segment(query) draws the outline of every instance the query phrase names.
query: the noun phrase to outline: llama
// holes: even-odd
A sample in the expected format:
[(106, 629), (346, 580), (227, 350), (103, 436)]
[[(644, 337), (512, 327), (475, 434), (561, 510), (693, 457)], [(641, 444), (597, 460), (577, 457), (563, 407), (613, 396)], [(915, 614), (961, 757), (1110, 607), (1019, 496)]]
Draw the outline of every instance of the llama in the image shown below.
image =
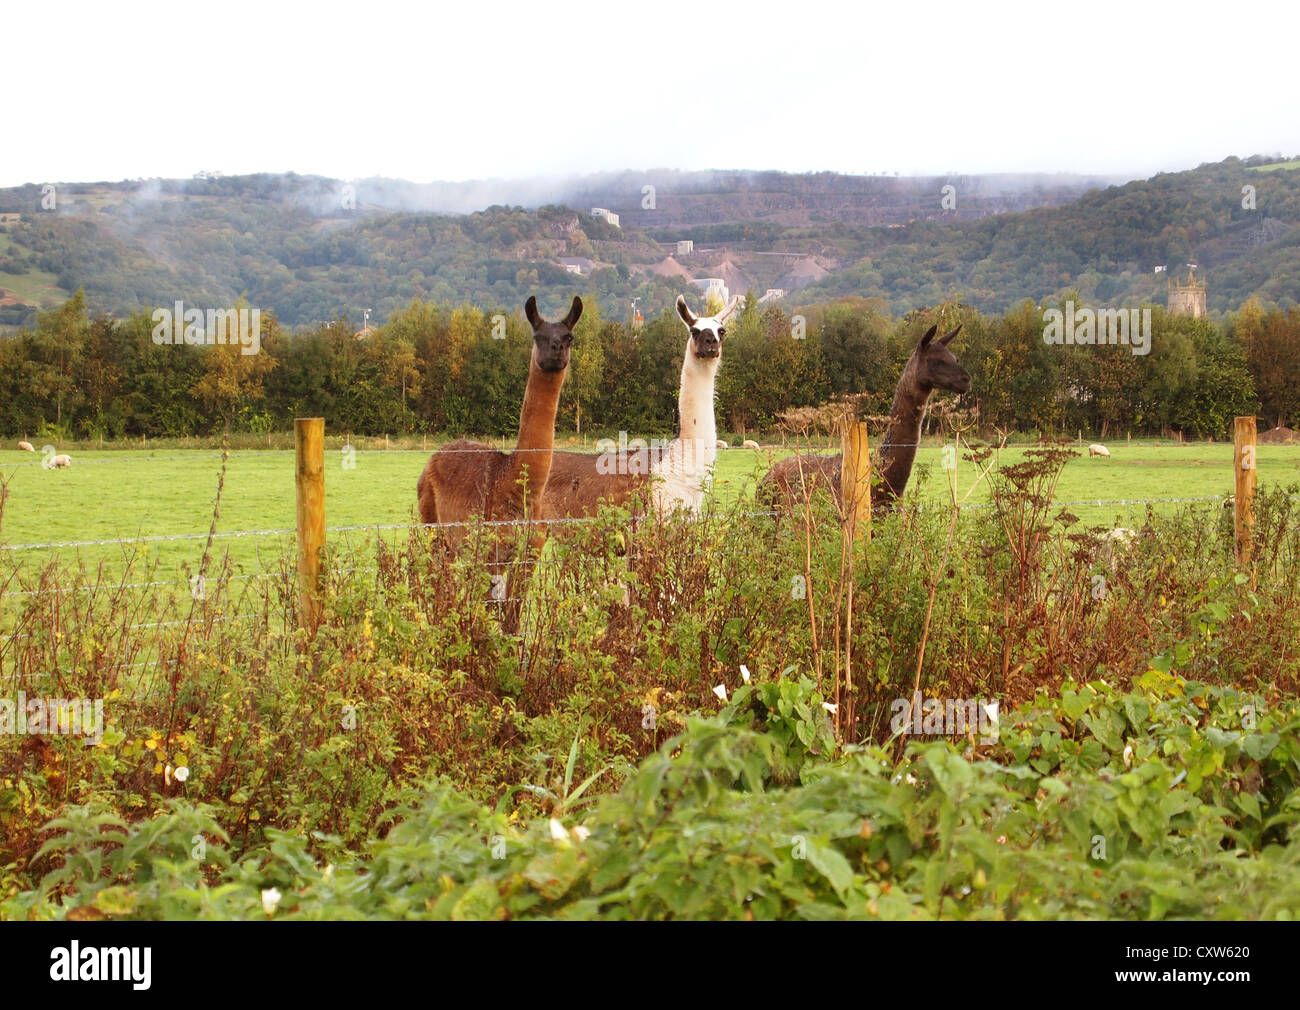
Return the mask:
[(30, 442), (24, 441), (20, 441), (17, 446), (20, 451), (33, 452), (35, 451), (34, 447)]
[[(551, 469), (555, 422), (560, 395), (569, 363), (574, 329), (584, 309), (580, 298), (575, 296), (567, 316), (558, 323), (547, 322), (538, 313), (535, 297), (528, 297), (524, 313), (532, 328), (534, 341), (515, 451), (508, 454), (471, 440), (458, 440), (441, 448), (430, 458), (417, 484), (420, 519), (424, 524), (457, 524), (442, 530), (445, 543), (453, 550), (464, 540), (466, 522), (475, 515), (490, 521), (540, 519), (543, 493)], [(505, 570), (513, 551), (499, 538), (489, 572)], [(508, 590), (511, 605), (506, 608), (504, 624), (509, 632), (516, 630), (518, 617), (517, 594)], [(493, 577), (494, 597), (503, 583)]]
[[(953, 331), (935, 340), (937, 325), (929, 328), (908, 360), (897, 385), (888, 427), (872, 470), (880, 478), (871, 488), (872, 509), (886, 508), (901, 496), (910, 477), (918, 446), (927, 402), (936, 388), (965, 393), (970, 389), (970, 378), (948, 346), (961, 330), (960, 323)], [(829, 486), (837, 506), (842, 508), (841, 479), (842, 454), (830, 456), (799, 455), (780, 461), (771, 468), (760, 483), (759, 494), (770, 501), (784, 502), (788, 510), (817, 486)]]
[(727, 319), (738, 304), (738, 298), (717, 317), (698, 317), (689, 309), (683, 297), (677, 297), (676, 311), (689, 330), (679, 385), (679, 435), (645, 466), (621, 449), (601, 453), (555, 452), (541, 510), (546, 518), (595, 516), (602, 501), (619, 505), (649, 486), (650, 502), (656, 514), (667, 515), (679, 506), (697, 512), (703, 500), (705, 478), (715, 463), (719, 445), (714, 414), (714, 391)]
[(1110, 458), (1110, 451), (1103, 445), (1095, 443), (1088, 446), (1089, 457), (1097, 456), (1106, 458)]

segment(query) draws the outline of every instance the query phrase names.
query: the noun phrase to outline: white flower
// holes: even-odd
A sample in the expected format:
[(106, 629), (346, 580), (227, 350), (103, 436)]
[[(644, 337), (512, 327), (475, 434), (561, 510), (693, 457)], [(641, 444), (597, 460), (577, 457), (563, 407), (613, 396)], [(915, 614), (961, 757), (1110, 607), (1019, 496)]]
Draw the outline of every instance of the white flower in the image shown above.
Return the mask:
[(713, 691), (724, 703), (727, 699), (727, 692), (724, 684), (720, 684), (714, 687)]
[(590, 831), (585, 826), (579, 825), (573, 829), (573, 834), (581, 841), (585, 841), (590, 835)]
[(549, 821), (549, 827), (551, 836), (555, 841), (563, 840), (568, 838), (568, 832), (563, 825), (558, 819), (552, 817)]
[(822, 706), (828, 713), (835, 714), (838, 710), (838, 705), (833, 703), (823, 702)]
[(1132, 745), (1130, 744), (1124, 748), (1122, 756), (1125, 767), (1130, 768), (1132, 763), (1133, 749)]
[(747, 684), (750, 683), (751, 675), (746, 665), (743, 664), (739, 667), (743, 682)]
[(181, 766), (175, 769), (174, 776), (178, 782), (185, 782), (189, 776), (189, 770), (187, 766)]
[(261, 898), (263, 907), (267, 915), (273, 914), (283, 896), (279, 890), (273, 887), (269, 889), (263, 889), (261, 892)]

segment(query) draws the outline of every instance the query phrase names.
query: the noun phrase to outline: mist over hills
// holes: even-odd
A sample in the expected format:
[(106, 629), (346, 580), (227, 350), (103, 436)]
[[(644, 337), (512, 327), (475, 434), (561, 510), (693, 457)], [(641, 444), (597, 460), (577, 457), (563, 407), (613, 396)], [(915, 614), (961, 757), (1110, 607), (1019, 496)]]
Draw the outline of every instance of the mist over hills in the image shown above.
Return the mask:
[[(895, 315), (957, 296), (988, 312), (1070, 291), (1118, 305), (1163, 299), (1167, 275), (1196, 262), (1208, 282), (1211, 311), (1228, 310), (1253, 294), (1286, 307), (1300, 298), (1300, 163), (1258, 157), (1225, 161), (1138, 181), (1040, 174), (916, 178), (825, 173), (632, 171), (570, 178), (420, 184), (380, 178), (349, 182), (294, 174), (70, 184), (0, 189), (0, 223), (0, 325), (12, 329), (84, 287), (92, 311), (122, 314), (179, 300), (195, 306), (228, 305), (242, 294), (292, 327), (345, 316), (380, 321), (415, 298), (513, 311), (531, 292), (557, 299), (576, 289), (596, 296), (608, 314), (626, 319), (634, 298), (646, 314), (658, 313), (701, 278), (721, 278), (733, 292), (778, 290), (802, 305), (851, 295), (883, 299)], [(594, 206), (619, 216), (618, 225), (591, 215)]]

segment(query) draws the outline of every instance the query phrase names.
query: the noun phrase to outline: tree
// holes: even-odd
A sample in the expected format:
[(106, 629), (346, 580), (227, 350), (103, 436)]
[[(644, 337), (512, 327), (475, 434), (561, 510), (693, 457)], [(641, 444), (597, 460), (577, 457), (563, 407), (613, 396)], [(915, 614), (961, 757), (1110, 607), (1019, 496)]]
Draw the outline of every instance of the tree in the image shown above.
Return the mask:
[[(206, 407), (228, 426), (233, 427), (238, 409), (262, 398), (264, 378), (278, 364), (264, 348), (251, 355), (242, 353), (243, 347), (238, 342), (225, 345), (216, 344), (202, 347), (203, 373), (190, 392)], [(278, 329), (275, 316), (268, 312), (264, 318), (259, 342)], [(234, 307), (241, 312), (247, 308), (246, 301), (241, 297)]]
[(1300, 422), (1300, 311), (1293, 307), (1288, 314), (1277, 308), (1264, 312), (1256, 298), (1252, 297), (1230, 321), (1230, 331), (1243, 345), (1264, 416), (1275, 425), (1283, 425), (1290, 421)]
[(75, 407), (75, 372), (79, 365), (89, 333), (85, 292), (79, 288), (73, 296), (59, 308), (38, 315), (37, 326), (33, 339), (31, 361), (35, 367), (28, 372), (39, 394), (54, 399), (56, 425), (62, 430), (64, 426), (64, 407)]
[(604, 326), (597, 294), (593, 289), (583, 299), (583, 314), (573, 332), (568, 376), (564, 388), (564, 398), (572, 405), (575, 430), (580, 436), (582, 429), (582, 404), (591, 404), (599, 394), (604, 364)]

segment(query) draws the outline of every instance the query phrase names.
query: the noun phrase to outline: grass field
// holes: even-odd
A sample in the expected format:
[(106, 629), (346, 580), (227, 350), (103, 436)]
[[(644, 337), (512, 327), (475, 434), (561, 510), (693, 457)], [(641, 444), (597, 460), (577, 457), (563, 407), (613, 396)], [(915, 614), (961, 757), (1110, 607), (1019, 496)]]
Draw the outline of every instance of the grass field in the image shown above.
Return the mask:
[[(127, 548), (120, 544), (2, 551), (25, 565), (44, 562), (53, 554), (120, 572), (130, 556), (138, 567), (156, 558), (160, 577), (181, 577), (183, 565), (198, 563), (211, 522), (221, 455), (210, 450), (131, 450), (78, 452), (70, 469), (44, 470), (35, 456), (11, 450), (0, 451), (0, 473), (11, 475), (0, 540), (6, 546), (185, 535), (195, 539), (167, 540)], [(1164, 445), (1115, 443), (1109, 459), (1081, 457), (1066, 464), (1058, 489), (1058, 501), (1067, 502), (1200, 498), (1229, 495), (1233, 489), (1230, 444)], [(331, 527), (401, 524), (415, 521), (415, 485), (428, 454), (421, 451), (358, 450), (353, 469), (345, 469), (341, 453), (330, 449), (326, 458), (327, 524)], [(284, 450), (231, 452), (217, 527), (221, 533), (294, 529), (295, 517), (293, 454)], [(713, 494), (720, 507), (744, 506), (770, 461), (786, 453), (735, 449), (720, 453)], [(292, 541), (291, 533), (221, 538), (218, 542), (247, 573), (271, 570)], [(1300, 483), (1300, 446), (1259, 446), (1260, 485)], [(921, 478), (923, 498), (941, 503), (948, 497), (938, 445), (921, 449), (913, 479)], [(1146, 510), (1143, 504), (1077, 504), (1071, 510), (1089, 524), (1132, 523)], [(955, 474), (959, 497), (964, 496), (976, 477), (973, 465), (962, 458)], [(1023, 459), (1023, 449), (1007, 449), (1000, 457), (1003, 465)], [(989, 501), (987, 482), (966, 499), (972, 504)], [(368, 534), (358, 531), (339, 535), (362, 541)], [(1167, 512), (1180, 506), (1161, 502), (1154, 507)]]
[(68, 293), (58, 287), (56, 274), (43, 271), (32, 271), (22, 274), (17, 274), (0, 271), (0, 287), (7, 288), (26, 301), (37, 303), (44, 308), (53, 308), (68, 297)]
[(1300, 169), (1300, 160), (1290, 160), (1292, 161), (1279, 162), (1258, 166), (1253, 166), (1249, 168), (1250, 171), (1261, 172), (1286, 171)]

